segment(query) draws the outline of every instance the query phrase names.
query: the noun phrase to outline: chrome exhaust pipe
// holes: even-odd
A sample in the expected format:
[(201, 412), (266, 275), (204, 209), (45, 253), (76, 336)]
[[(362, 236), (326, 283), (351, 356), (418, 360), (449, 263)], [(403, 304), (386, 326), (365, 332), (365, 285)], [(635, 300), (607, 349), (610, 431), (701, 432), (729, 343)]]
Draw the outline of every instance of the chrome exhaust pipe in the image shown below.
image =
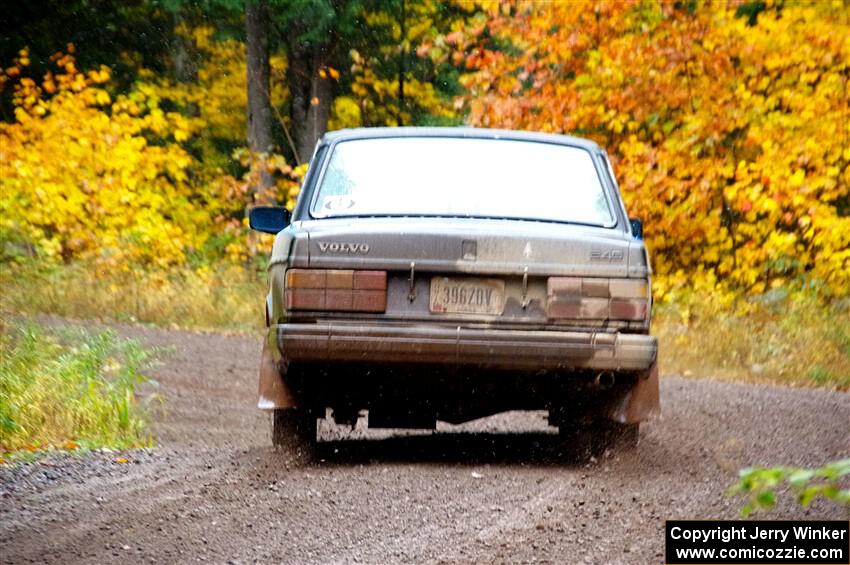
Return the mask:
[(593, 380), (593, 383), (595, 387), (605, 390), (610, 389), (615, 383), (615, 377), (614, 373), (605, 371), (607, 372), (601, 372), (596, 375)]

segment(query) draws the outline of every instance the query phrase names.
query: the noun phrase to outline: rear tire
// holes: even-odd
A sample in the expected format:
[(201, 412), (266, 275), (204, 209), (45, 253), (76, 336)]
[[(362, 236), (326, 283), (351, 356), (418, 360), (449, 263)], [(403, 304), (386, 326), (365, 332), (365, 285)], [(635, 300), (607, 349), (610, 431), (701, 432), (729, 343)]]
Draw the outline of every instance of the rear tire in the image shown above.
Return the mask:
[(310, 459), (314, 456), (317, 442), (317, 418), (307, 410), (296, 408), (277, 409), (272, 412), (272, 442), (274, 446), (287, 450), (292, 454), (296, 460), (305, 461)]

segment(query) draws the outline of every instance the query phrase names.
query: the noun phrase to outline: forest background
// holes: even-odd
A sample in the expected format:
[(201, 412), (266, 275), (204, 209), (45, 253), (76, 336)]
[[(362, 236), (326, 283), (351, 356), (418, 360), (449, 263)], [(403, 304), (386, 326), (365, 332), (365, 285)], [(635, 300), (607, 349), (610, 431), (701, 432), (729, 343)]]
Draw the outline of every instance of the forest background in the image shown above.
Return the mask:
[(315, 141), (327, 130), (359, 126), (462, 125), (567, 133), (591, 138), (609, 151), (630, 214), (642, 219), (654, 266), (655, 332), (661, 339), (661, 372), (850, 389), (850, 4), (848, 0), (796, 1), (439, 2), (431, 0), (75, 0), (16, 3), (0, 16), (0, 318), (46, 314), (245, 332), (261, 327), (268, 239), (248, 232), (244, 210), (254, 203), (277, 202), (292, 207)]

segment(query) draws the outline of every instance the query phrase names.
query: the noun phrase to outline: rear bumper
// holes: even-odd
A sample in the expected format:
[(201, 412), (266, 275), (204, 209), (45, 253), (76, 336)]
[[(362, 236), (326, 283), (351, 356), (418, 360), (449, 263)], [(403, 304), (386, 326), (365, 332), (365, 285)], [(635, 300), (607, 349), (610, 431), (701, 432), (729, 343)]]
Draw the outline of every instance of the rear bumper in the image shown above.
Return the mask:
[(397, 326), (370, 324), (323, 323), (302, 324), (293, 323), (272, 326), (271, 331), (277, 333), (277, 344), (283, 357), (291, 361), (328, 362), (421, 363), (467, 365), (505, 369), (588, 369), (641, 371), (650, 368), (657, 356), (657, 342), (656, 337), (645, 335), (593, 332), (487, 329), (457, 327)]

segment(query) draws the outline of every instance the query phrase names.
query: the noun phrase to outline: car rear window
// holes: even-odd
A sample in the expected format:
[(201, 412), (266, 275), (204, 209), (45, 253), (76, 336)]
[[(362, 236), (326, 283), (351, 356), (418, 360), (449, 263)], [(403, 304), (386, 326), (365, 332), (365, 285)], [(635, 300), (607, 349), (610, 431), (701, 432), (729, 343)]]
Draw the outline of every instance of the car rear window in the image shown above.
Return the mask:
[(529, 141), (497, 139), (429, 137), (401, 137), (341, 141), (335, 144), (312, 204), (311, 213), (316, 218), (347, 216), (393, 216), (397, 215), (510, 218), (578, 223), (603, 226), (614, 225), (614, 215), (589, 151), (578, 147)]

